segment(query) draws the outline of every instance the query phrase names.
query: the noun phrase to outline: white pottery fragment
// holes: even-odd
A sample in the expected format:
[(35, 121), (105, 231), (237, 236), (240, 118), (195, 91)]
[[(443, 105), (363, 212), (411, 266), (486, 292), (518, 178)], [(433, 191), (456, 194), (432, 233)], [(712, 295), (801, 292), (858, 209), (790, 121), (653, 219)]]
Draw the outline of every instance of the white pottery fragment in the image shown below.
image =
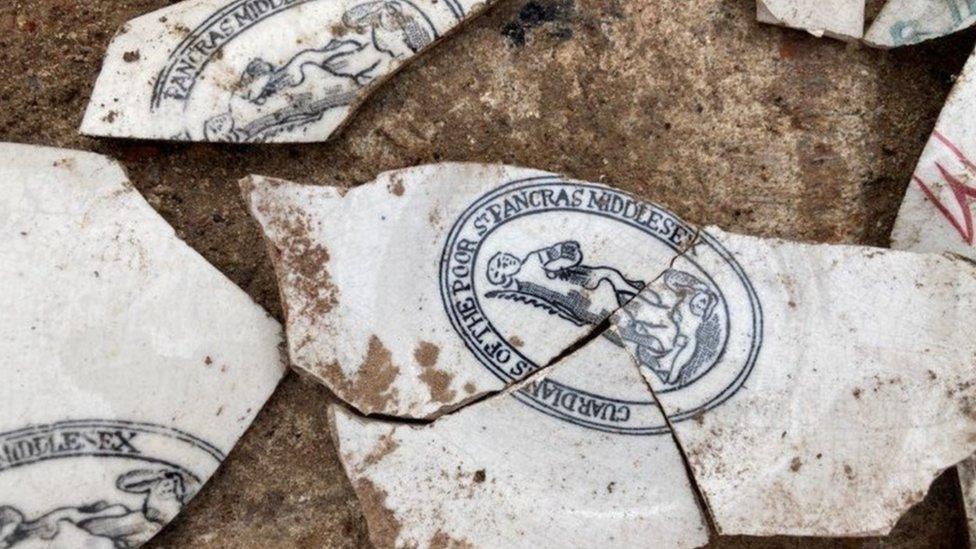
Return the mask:
[(914, 44), (953, 33), (969, 27), (976, 23), (976, 4), (970, 0), (889, 0), (865, 33), (864, 42), (874, 47), (889, 48)]
[(909, 185), (894, 226), (891, 238), (893, 248), (922, 252), (935, 252), (950, 251), (970, 258), (975, 258), (973, 218), (976, 196), (976, 125), (971, 116), (976, 103), (976, 56), (971, 56), (947, 99), (931, 136), (923, 151)]
[[(891, 248), (920, 252), (935, 252), (948, 251), (975, 261), (973, 216), (976, 211), (976, 148), (976, 124), (971, 117), (976, 105), (976, 57), (971, 57), (946, 101), (931, 137), (923, 151), (907, 189), (891, 237)], [(971, 542), (976, 546), (976, 474), (976, 458), (970, 458), (958, 468), (968, 518)]]
[(537, 171), (496, 165), (446, 163), (383, 173), (375, 182), (346, 191), (330, 187), (304, 186), (254, 176), (242, 182), (246, 201), (265, 232), (277, 272), (287, 320), (289, 348), (293, 364), (328, 385), (337, 396), (364, 413), (429, 419), (487, 393), (496, 392), (538, 370), (591, 331), (658, 274), (694, 235), (694, 230), (664, 209), (612, 188)]
[(305, 142), (326, 140), (342, 124), (373, 89), (405, 63), (481, 11), (485, 2), (468, 0), (187, 0), (129, 21), (111, 41), (80, 130), (85, 135), (200, 141), (239, 142)]
[(145, 542), (176, 516), (208, 479), (251, 422), (284, 373), (280, 326), (243, 293), (183, 242), (127, 181), (121, 167), (103, 156), (75, 151), (0, 143), (0, 309), (0, 351), (4, 381), (0, 386), (0, 547), (74, 547), (97, 548), (135, 547)]
[[(710, 228), (700, 232), (700, 241), (611, 320), (638, 360), (642, 372), (667, 414), (720, 534), (831, 536), (867, 536), (887, 533), (904, 511), (922, 499), (934, 477), (976, 450), (976, 339), (965, 329), (976, 307), (976, 265), (958, 258), (849, 246), (812, 245), (745, 237)], [(678, 372), (662, 363), (650, 333), (686, 341)], [(670, 308), (678, 337), (660, 329), (661, 309), (654, 302)], [(681, 273), (707, 273), (690, 280)]]
[[(376, 547), (533, 547), (546, 548), (577, 547), (698, 547), (708, 542), (708, 531), (675, 442), (667, 429), (636, 436), (605, 431), (533, 409), (531, 394), (552, 393), (552, 398), (566, 400), (567, 408), (595, 405), (618, 415), (642, 415), (645, 422), (664, 425), (663, 417), (630, 358), (604, 338), (596, 338), (569, 357), (515, 388), (511, 394), (499, 394), (423, 426), (363, 418), (336, 404), (331, 409), (338, 453), (363, 506), (372, 541)], [(615, 402), (606, 401), (583, 403), (582, 398), (559, 388), (567, 385), (587, 387), (595, 393), (614, 397)]]
[(757, 0), (757, 21), (764, 23), (804, 30), (817, 37), (825, 36), (847, 41), (859, 40), (864, 33), (864, 18), (865, 4), (864, 0)]

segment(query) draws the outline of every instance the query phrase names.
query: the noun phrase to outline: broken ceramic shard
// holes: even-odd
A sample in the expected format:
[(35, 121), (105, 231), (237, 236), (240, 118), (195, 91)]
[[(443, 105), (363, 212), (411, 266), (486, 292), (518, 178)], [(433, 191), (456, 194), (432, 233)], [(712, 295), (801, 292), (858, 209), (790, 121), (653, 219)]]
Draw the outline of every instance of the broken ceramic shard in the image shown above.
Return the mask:
[(976, 341), (963, 329), (976, 306), (976, 266), (962, 259), (849, 246), (808, 245), (740, 236), (710, 228), (700, 232), (697, 243), (610, 321), (621, 336), (659, 331), (662, 304), (679, 313), (671, 316), (677, 329), (671, 340), (684, 342), (679, 372), (662, 367), (657, 336), (628, 346), (669, 419), (720, 534), (853, 536), (885, 534), (907, 508), (921, 500), (935, 476), (976, 450), (976, 374), (971, 370)]
[(969, 458), (961, 462), (957, 466), (957, 471), (963, 499), (964, 509), (967, 519), (970, 543), (971, 546), (976, 544), (976, 457), (970, 456)]
[(223, 276), (175, 236), (174, 232), (128, 183), (120, 166), (102, 156), (66, 150), (0, 143), (0, 223), (4, 237), (0, 244), (0, 307), (0, 354), (5, 378), (0, 393), (0, 547), (135, 547), (145, 542), (177, 515), (217, 468), (273, 390), (284, 371), (280, 326)]
[[(947, 251), (975, 260), (973, 216), (976, 205), (976, 166), (972, 159), (976, 158), (976, 148), (972, 145), (976, 130), (971, 114), (976, 105), (976, 85), (972, 82), (976, 74), (976, 57), (971, 57), (946, 102), (931, 136), (923, 151), (907, 190), (892, 232), (891, 243), (893, 248), (919, 252), (936, 252)], [(976, 547), (976, 474), (976, 459), (971, 458), (960, 464), (958, 469), (969, 525), (971, 541)]]
[(299, 0), (276, 2), (261, 0), (188, 0), (129, 21), (111, 41), (80, 131), (86, 135), (222, 142), (305, 142), (326, 140), (377, 85), (408, 61), (484, 8), (485, 2), (466, 0)]
[(971, 119), (972, 110), (976, 107), (976, 55), (969, 59), (948, 98), (939, 117), (934, 130), (921, 155), (907, 190), (892, 232), (892, 247), (921, 252), (937, 252), (948, 251), (975, 258), (973, 217), (976, 194), (976, 145), (976, 126)]
[[(339, 398), (364, 413), (438, 420), (428, 425), (364, 418), (344, 408), (335, 413), (342, 458), (371, 519), (371, 532), (378, 545), (425, 545), (447, 540), (489, 545), (506, 543), (508, 535), (470, 521), (501, 493), (468, 491), (465, 475), (438, 477), (433, 470), (498, 471), (511, 486), (534, 486), (505, 465), (513, 448), (500, 443), (511, 430), (524, 452), (538, 422), (559, 420), (545, 432), (566, 431), (568, 448), (626, 445), (608, 437), (623, 435), (639, 448), (643, 437), (674, 435), (672, 443), (642, 449), (652, 463), (621, 466), (670, 469), (666, 448), (681, 449), (722, 534), (846, 536), (883, 533), (924, 493), (934, 476), (976, 449), (976, 381), (970, 372), (976, 341), (957, 328), (976, 304), (976, 266), (960, 259), (847, 246), (813, 246), (698, 230), (655, 205), (610, 188), (520, 168), (466, 164), (438, 164), (383, 174), (373, 183), (347, 191), (252, 177), (242, 182), (245, 197), (266, 234), (287, 311), (290, 351), (295, 364), (329, 385)], [(559, 490), (595, 494), (586, 473), (563, 477)], [(574, 456), (558, 451), (545, 470), (577, 467)], [(538, 532), (576, 532), (558, 519), (545, 519)], [(680, 543), (697, 528), (686, 524), (673, 530)], [(656, 502), (643, 501), (641, 510), (656, 515)], [(618, 543), (594, 532), (593, 543)], [(505, 390), (474, 405), (472, 399)]]
[(969, 0), (889, 0), (865, 33), (864, 41), (871, 46), (889, 48), (914, 44), (953, 33), (969, 27), (976, 23), (976, 3)]
[(818, 37), (825, 36), (848, 41), (861, 39), (864, 28), (864, 0), (757, 0), (757, 21), (764, 23), (804, 30)]
[[(566, 359), (524, 382), (509, 394), (499, 394), (423, 426), (363, 418), (336, 404), (331, 409), (338, 454), (363, 505), (372, 543), (377, 547), (698, 547), (708, 542), (708, 530), (677, 448), (667, 429), (636, 436), (596, 431), (581, 424), (537, 412), (517, 401), (548, 394), (573, 415), (583, 408), (600, 407), (608, 414), (641, 416), (641, 423), (664, 425), (664, 419), (629, 358), (605, 338), (596, 338)], [(559, 389), (566, 386), (584, 387), (607, 398), (600, 401)]]
[[(375, 182), (346, 191), (330, 187), (303, 186), (254, 176), (242, 182), (245, 198), (268, 239), (286, 313), (291, 362), (329, 386), (340, 398), (364, 413), (427, 419), (520, 380), (549, 363), (640, 291), (694, 237), (694, 230), (662, 208), (606, 186), (569, 180), (543, 172), (503, 166), (447, 163), (381, 174)], [(591, 421), (606, 424), (599, 416)]]

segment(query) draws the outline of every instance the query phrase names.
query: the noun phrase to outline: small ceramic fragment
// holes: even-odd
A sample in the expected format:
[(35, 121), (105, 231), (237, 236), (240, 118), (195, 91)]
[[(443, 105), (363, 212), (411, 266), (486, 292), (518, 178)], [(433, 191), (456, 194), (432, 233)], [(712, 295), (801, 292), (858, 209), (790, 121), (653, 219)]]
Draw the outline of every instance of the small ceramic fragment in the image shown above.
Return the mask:
[(957, 469), (968, 526), (970, 546), (976, 545), (976, 457), (970, 456), (969, 458), (961, 462), (957, 465)]
[(862, 37), (864, 30), (864, 0), (757, 0), (757, 21), (764, 23), (804, 30), (818, 37), (825, 36), (847, 41), (857, 40)]
[(871, 46), (889, 48), (914, 44), (953, 33), (969, 27), (976, 23), (976, 3), (971, 0), (889, 0), (865, 33), (864, 41)]
[(325, 140), (342, 124), (373, 89), (405, 63), (482, 10), (485, 2), (466, 0), (187, 0), (129, 21), (111, 41), (80, 130), (86, 135), (200, 141), (239, 142), (304, 142)]
[(970, 118), (976, 103), (976, 56), (971, 56), (950, 94), (939, 117), (934, 130), (919, 159), (895, 223), (891, 238), (893, 248), (922, 252), (937, 252), (948, 251), (975, 258), (973, 218), (976, 200), (976, 125)]
[(850, 246), (810, 245), (739, 236), (711, 228), (701, 231), (698, 243), (611, 319), (615, 330), (626, 343), (671, 423), (719, 533), (755, 535), (856, 536), (885, 534), (910, 506), (922, 499), (935, 476), (976, 450), (976, 374), (973, 369), (976, 341), (965, 327), (976, 308), (976, 265), (958, 258)]
[(120, 166), (102, 156), (60, 149), (0, 144), (0, 300), (0, 351), (4, 381), (0, 386), (0, 547), (116, 548), (140, 546), (173, 519), (211, 476), (273, 390), (284, 371), (280, 326), (243, 293), (185, 244), (128, 183)]
[[(976, 148), (972, 145), (976, 137), (976, 124), (972, 120), (971, 114), (976, 105), (976, 58), (971, 56), (943, 108), (931, 137), (923, 151), (905, 195), (891, 237), (891, 248), (920, 252), (937, 252), (948, 251), (975, 261), (973, 215), (976, 210), (976, 166), (971, 159), (976, 159)], [(976, 547), (976, 484), (973, 473), (976, 469), (976, 458), (971, 458), (958, 467), (963, 497), (966, 506), (971, 540)]]
[[(523, 405), (545, 395), (573, 413), (587, 407), (600, 407), (605, 415), (639, 415), (643, 423), (664, 425), (663, 417), (629, 357), (604, 338), (597, 338), (569, 357), (515, 388), (511, 393), (494, 396), (425, 425), (381, 421), (358, 416), (340, 405), (332, 406), (333, 428), (339, 455), (363, 506), (372, 543), (377, 547), (698, 547), (708, 542), (708, 531), (674, 441), (667, 429), (636, 436), (597, 430)], [(613, 399), (615, 403), (564, 391), (563, 386), (579, 386)]]
[(445, 163), (385, 173), (372, 183), (346, 191), (331, 187), (303, 186), (254, 176), (242, 182), (246, 201), (265, 233), (277, 273), (286, 315), (291, 362), (329, 386), (336, 395), (363, 413), (429, 419), (487, 393), (496, 392), (538, 370), (596, 327), (655, 277), (694, 236), (694, 230), (662, 208), (606, 186), (575, 181), (543, 172), (502, 166)]

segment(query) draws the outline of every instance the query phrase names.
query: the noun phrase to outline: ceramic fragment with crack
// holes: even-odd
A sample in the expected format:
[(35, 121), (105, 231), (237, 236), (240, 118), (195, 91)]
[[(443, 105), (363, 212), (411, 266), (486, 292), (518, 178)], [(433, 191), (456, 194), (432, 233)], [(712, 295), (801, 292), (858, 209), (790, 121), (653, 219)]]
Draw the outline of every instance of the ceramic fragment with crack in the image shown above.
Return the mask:
[[(976, 450), (976, 341), (965, 327), (976, 308), (976, 265), (959, 258), (839, 245), (810, 245), (740, 236), (711, 228), (701, 231), (697, 243), (611, 320), (667, 415), (720, 534), (856, 536), (887, 533), (902, 513), (922, 499), (934, 477)], [(659, 352), (661, 337), (651, 333), (663, 333), (680, 347), (675, 360)], [(662, 330), (664, 309), (670, 309), (675, 336)]]
[(397, 69), (482, 10), (486, 2), (467, 0), (187, 0), (126, 22), (110, 44), (80, 130), (86, 135), (222, 142), (304, 142), (325, 140), (336, 131), (371, 91)]
[[(976, 106), (976, 56), (970, 58), (945, 104), (932, 134), (923, 151), (905, 195), (891, 237), (892, 248), (921, 252), (935, 252), (948, 251), (976, 261), (976, 251), (974, 247), (973, 216), (976, 209), (976, 165), (973, 161), (976, 157), (976, 125), (970, 116)], [(976, 547), (976, 457), (961, 463), (958, 469), (968, 519), (971, 542)]]
[[(365, 419), (336, 404), (331, 410), (338, 454), (363, 505), (372, 541), (376, 547), (698, 547), (708, 542), (708, 531), (679, 452), (652, 397), (629, 357), (606, 338), (595, 338), (571, 356), (505, 392), (424, 425)], [(630, 436), (539, 413), (532, 403), (543, 395), (562, 403), (564, 408), (598, 407), (608, 416), (640, 416), (641, 423), (663, 426), (655, 433)], [(583, 387), (604, 397), (587, 397), (561, 389), (567, 386)]]
[(818, 37), (825, 36), (847, 41), (859, 40), (864, 33), (864, 18), (865, 4), (864, 0), (757, 0), (757, 21), (764, 23), (804, 30)]
[(285, 370), (280, 326), (220, 273), (174, 235), (174, 231), (129, 184), (120, 166), (102, 156), (59, 149), (0, 143), (0, 287), (0, 354), (5, 380), (0, 386), (0, 547), (136, 547), (153, 536), (182, 510), (224, 459), (274, 389)]
[(660, 207), (602, 185), (573, 181), (545, 172), (501, 166), (443, 163), (381, 174), (375, 182), (346, 191), (334, 187), (304, 186), (255, 176), (241, 183), (252, 213), (263, 227), (277, 272), (286, 318), (292, 364), (327, 384), (339, 397), (364, 413), (428, 419), (488, 393), (499, 391), (547, 364), (645, 287), (694, 236), (694, 230)]
[(890, 48), (914, 44), (960, 31), (976, 23), (976, 4), (970, 0), (889, 0), (867, 30), (864, 37), (865, 42), (873, 47)]

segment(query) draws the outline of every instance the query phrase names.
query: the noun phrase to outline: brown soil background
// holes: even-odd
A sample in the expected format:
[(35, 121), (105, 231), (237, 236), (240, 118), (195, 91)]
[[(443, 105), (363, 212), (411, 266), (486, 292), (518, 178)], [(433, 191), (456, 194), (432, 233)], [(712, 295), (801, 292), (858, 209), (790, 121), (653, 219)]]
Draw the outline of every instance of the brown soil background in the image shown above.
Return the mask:
[[(288, 146), (223, 146), (89, 139), (76, 133), (108, 40), (127, 19), (168, 5), (166, 0), (10, 0), (0, 7), (0, 140), (92, 150), (115, 157), (125, 165), (134, 184), (189, 244), (280, 319), (281, 315), (273, 274), (257, 229), (243, 208), (235, 181), (252, 172), (305, 182), (348, 186), (368, 181), (381, 171), (441, 160), (503, 162), (550, 170), (615, 185), (665, 205), (694, 223), (716, 224), (736, 232), (809, 241), (885, 245), (913, 166), (955, 77), (973, 46), (976, 33), (967, 32), (919, 46), (884, 53), (755, 23), (753, 0), (501, 0), (487, 13), (395, 77), (369, 100), (344, 131), (329, 143)], [(335, 456), (325, 417), (326, 390), (289, 375), (216, 476), (151, 547), (368, 547), (362, 512)], [(716, 547), (965, 547), (965, 524), (953, 470), (935, 482), (927, 498), (904, 517), (890, 538), (859, 540), (722, 538)]]

